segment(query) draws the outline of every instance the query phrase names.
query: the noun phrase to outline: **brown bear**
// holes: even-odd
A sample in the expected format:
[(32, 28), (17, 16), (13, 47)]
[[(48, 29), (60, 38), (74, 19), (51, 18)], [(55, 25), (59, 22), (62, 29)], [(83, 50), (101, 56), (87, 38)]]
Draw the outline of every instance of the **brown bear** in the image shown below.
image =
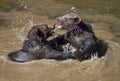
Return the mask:
[(41, 25), (35, 25), (32, 27), (31, 28), (28, 33), (26, 39), (24, 40), (22, 49), (18, 51), (10, 53), (8, 56), (8, 58), (12, 60), (12, 61), (19, 62), (27, 62), (32, 60), (43, 59), (43, 58), (45, 59), (49, 59), (62, 60), (74, 58), (74, 57), (71, 53), (67, 53), (60, 51), (58, 51), (54, 49), (47, 44), (47, 38), (53, 35), (54, 31), (53, 32), (54, 27), (52, 28), (48, 27), (48, 25), (47, 24), (43, 24)]
[(92, 55), (96, 55), (97, 53), (98, 57), (99, 57), (103, 56), (105, 53), (107, 49), (107, 43), (103, 42), (105, 41), (100, 40), (96, 37), (94, 33), (91, 25), (87, 24), (81, 20), (81, 18), (77, 15), (75, 7), (72, 7), (70, 12), (67, 14), (61, 17), (57, 17), (56, 19), (58, 26), (59, 29), (63, 30), (67, 30), (68, 32), (63, 35), (57, 37), (49, 41), (50, 45), (54, 47), (55, 44), (51, 42), (55, 42), (59, 44), (63, 44), (67, 42), (71, 44), (72, 44), (72, 46), (76, 48), (76, 51), (74, 53), (76, 59), (83, 60), (90, 58), (91, 58)]

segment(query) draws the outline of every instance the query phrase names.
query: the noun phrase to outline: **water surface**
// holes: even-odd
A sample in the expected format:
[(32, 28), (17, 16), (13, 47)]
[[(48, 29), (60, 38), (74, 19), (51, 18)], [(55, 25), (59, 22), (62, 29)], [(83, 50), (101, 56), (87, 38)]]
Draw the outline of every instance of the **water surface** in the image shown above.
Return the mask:
[[(119, 34), (120, 28), (120, 4), (119, 6), (120, 1), (118, 0), (83, 0), (59, 0), (61, 1), (55, 0), (1, 0), (0, 7), (0, 81), (120, 81), (120, 67), (120, 54), (120, 32)], [(60, 16), (68, 12), (72, 6), (76, 6), (79, 16), (86, 22), (92, 24), (95, 34), (101, 39), (102, 39), (107, 42), (109, 47), (105, 57), (98, 59), (93, 59), (82, 62), (75, 60), (58, 61), (52, 60), (44, 60), (46, 59), (41, 60), (24, 63), (15, 63), (8, 60), (7, 57), (8, 53), (14, 51), (19, 50), (22, 46), (22, 42), (24, 39), (29, 28), (28, 20), (32, 20), (36, 23), (47, 23), (52, 24), (56, 21), (54, 19), (58, 16)], [(60, 31), (56, 29), (56, 30), (58, 34), (62, 33)]]

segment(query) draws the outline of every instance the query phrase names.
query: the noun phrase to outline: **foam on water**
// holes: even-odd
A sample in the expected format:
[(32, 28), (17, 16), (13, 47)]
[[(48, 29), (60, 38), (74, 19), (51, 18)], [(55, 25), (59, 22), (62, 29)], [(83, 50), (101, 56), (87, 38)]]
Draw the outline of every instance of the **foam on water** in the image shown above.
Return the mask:
[(0, 56), (0, 59), (4, 60), (2, 61), (7, 61), (6, 57), (4, 56)]

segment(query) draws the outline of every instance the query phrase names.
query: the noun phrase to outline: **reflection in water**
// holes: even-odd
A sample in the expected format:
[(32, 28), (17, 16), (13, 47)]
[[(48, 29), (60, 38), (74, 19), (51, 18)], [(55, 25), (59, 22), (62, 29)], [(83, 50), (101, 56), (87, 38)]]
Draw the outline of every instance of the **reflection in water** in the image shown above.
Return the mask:
[[(120, 54), (119, 56), (120, 50), (120, 44), (119, 46), (120, 40), (120, 32), (119, 34), (120, 28), (120, 22), (119, 7), (120, 7), (118, 3), (120, 2), (119, 0), (113, 1), (115, 0), (91, 0), (93, 1), (87, 0), (82, 1), (78, 0), (63, 0), (59, 1), (55, 0), (35, 0), (37, 1), (31, 0), (19, 0), (18, 9), (12, 9), (9, 13), (7, 12), (0, 11), (0, 24), (2, 24), (0, 28), (0, 81), (119, 81), (120, 71), (119, 66), (120, 68)], [(65, 12), (73, 6), (77, 6), (78, 12), (82, 19), (93, 24), (93, 28), (97, 36), (98, 37), (108, 42), (109, 47), (106, 56), (100, 59), (93, 59), (82, 62), (75, 60), (58, 61), (52, 60), (44, 60), (46, 59), (23, 63), (18, 63), (12, 62), (7, 59), (7, 56), (9, 52), (14, 51), (20, 49), (22, 45), (22, 41), (23, 41), (29, 28), (29, 23), (27, 21), (32, 20), (36, 23), (52, 23), (56, 22), (52, 19), (56, 18), (54, 17), (67, 13)], [(6, 0), (9, 2), (4, 4), (8, 5), (12, 3), (16, 0)], [(56, 29), (57, 34), (63, 33)], [(0, 5), (3, 4), (2, 2)]]

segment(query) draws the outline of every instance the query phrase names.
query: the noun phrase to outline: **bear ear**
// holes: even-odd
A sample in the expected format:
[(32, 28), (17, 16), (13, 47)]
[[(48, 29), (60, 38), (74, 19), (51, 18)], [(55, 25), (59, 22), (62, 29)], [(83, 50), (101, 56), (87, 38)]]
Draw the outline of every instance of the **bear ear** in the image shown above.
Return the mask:
[(76, 13), (77, 12), (75, 7), (72, 7), (70, 11), (72, 13)]

